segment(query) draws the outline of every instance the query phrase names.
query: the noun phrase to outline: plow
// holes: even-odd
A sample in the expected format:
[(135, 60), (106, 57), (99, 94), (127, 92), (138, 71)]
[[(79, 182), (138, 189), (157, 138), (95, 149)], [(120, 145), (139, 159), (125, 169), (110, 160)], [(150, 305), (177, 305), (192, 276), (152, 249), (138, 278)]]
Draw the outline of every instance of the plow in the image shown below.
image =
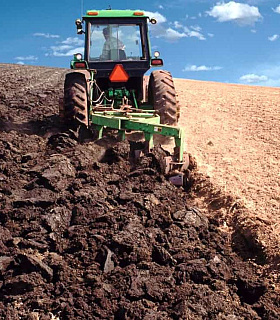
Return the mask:
[(71, 71), (66, 75), (64, 87), (64, 100), (59, 113), (67, 125), (74, 122), (78, 125), (96, 132), (97, 139), (102, 139), (104, 128), (116, 130), (120, 140), (126, 139), (126, 133), (141, 132), (144, 139), (137, 150), (133, 150), (132, 154), (135, 159), (148, 152), (152, 152), (154, 145), (154, 135), (173, 138), (174, 152), (163, 157), (164, 172), (172, 183), (179, 186), (184, 185), (184, 173), (189, 164), (188, 156), (184, 149), (184, 131), (177, 126), (179, 117), (179, 108), (172, 76), (169, 71), (159, 70), (151, 72), (147, 83), (145, 73), (152, 67), (163, 67), (163, 62), (157, 50), (152, 56), (148, 28), (148, 24), (156, 24), (156, 20), (147, 16), (144, 12), (129, 10), (109, 10), (88, 10), (82, 20), (76, 19), (77, 33), (85, 36), (85, 44), (84, 55), (76, 53), (71, 63)]

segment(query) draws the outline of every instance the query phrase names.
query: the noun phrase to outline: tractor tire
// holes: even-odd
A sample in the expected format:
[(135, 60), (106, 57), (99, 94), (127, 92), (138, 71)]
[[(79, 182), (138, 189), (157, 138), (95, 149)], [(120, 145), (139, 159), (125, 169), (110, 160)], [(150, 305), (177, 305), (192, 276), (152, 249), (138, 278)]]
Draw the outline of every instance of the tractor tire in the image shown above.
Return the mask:
[(157, 71), (153, 71), (150, 76), (148, 91), (149, 99), (149, 104), (153, 105), (155, 110), (159, 113), (162, 124), (174, 125), (175, 126), (177, 125), (179, 118), (180, 111), (174, 84), (172, 76), (169, 71), (159, 70)]
[(67, 73), (65, 80), (64, 87), (64, 99), (63, 110), (62, 112), (65, 123), (70, 123), (83, 124), (88, 127), (88, 99), (87, 84), (85, 74), (77, 72)]

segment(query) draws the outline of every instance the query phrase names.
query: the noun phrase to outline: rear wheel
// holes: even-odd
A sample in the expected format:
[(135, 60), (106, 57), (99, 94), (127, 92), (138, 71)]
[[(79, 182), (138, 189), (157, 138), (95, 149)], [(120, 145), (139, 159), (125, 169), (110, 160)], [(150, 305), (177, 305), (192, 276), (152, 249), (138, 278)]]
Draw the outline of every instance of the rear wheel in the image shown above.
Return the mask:
[(66, 122), (74, 122), (88, 126), (88, 100), (87, 85), (85, 75), (77, 72), (73, 72), (66, 75), (64, 86), (64, 98), (63, 117)]
[(179, 105), (177, 101), (176, 93), (174, 84), (172, 76), (169, 71), (159, 70), (157, 71), (153, 71), (150, 76), (148, 93), (149, 91), (149, 103), (153, 105), (155, 110), (157, 110), (160, 116), (162, 124), (177, 125), (179, 117), (180, 110), (179, 109)]

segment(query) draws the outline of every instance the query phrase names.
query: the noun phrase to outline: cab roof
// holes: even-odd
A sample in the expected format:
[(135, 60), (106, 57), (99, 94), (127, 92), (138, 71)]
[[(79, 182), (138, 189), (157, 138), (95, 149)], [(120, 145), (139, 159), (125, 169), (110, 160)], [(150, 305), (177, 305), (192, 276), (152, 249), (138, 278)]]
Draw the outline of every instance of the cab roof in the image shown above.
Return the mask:
[(149, 18), (145, 13), (144, 11), (138, 10), (87, 10), (86, 15), (82, 17), (85, 18), (140, 18), (138, 17), (145, 18)]

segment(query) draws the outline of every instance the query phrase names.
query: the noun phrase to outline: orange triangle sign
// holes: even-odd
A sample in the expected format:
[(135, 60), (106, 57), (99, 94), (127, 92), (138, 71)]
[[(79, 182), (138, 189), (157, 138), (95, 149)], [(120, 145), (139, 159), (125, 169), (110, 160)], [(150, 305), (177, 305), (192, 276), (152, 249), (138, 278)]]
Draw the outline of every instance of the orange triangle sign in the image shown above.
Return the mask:
[(126, 82), (128, 81), (129, 77), (122, 64), (116, 64), (109, 77), (110, 81), (113, 82)]

